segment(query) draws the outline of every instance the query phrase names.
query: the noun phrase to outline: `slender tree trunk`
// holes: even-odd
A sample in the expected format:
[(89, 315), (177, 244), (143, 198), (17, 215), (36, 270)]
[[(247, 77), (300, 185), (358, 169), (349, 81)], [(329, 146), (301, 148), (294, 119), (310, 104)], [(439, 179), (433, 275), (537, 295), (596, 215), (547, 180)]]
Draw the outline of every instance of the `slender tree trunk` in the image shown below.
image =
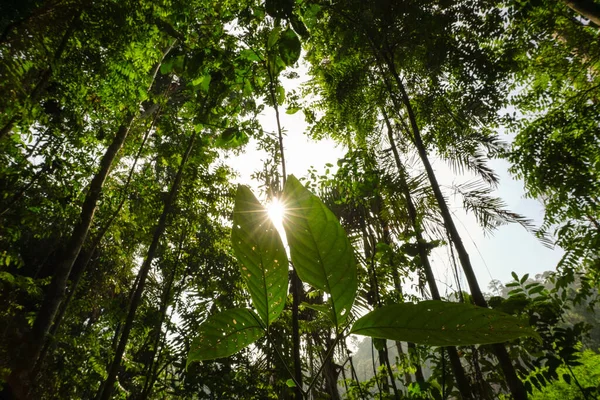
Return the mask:
[(153, 384), (153, 379), (155, 359), (158, 353), (158, 349), (159, 349), (162, 330), (162, 326), (166, 318), (171, 290), (175, 276), (176, 268), (174, 267), (172, 272), (168, 279), (164, 291), (160, 309), (160, 319), (156, 326), (152, 343), (152, 355), (146, 369), (146, 377), (143, 389), (141, 395), (141, 399), (146, 399), (151, 392)]
[[(303, 290), (302, 282), (297, 275), (296, 271), (292, 265), (291, 278), (292, 308), (292, 336), (294, 368), (294, 378), (297, 384), (294, 390), (295, 394), (296, 400), (303, 400), (302, 379), (302, 367), (300, 353), (300, 340), (299, 317), (299, 310), (300, 300)], [(285, 155), (283, 143), (283, 133), (281, 125), (277, 100), (275, 94), (275, 90), (277, 83), (276, 79), (271, 74), (270, 70), (267, 65), (267, 71), (269, 74), (270, 83), (269, 90), (275, 113), (278, 132), (279, 152), (281, 157), (282, 175), (283, 184), (285, 185), (287, 179)]]
[(128, 134), (134, 118), (132, 114), (127, 119), (126, 123), (121, 126), (101, 160), (99, 170), (92, 180), (87, 194), (83, 204), (79, 219), (72, 233), (65, 250), (55, 265), (53, 277), (47, 290), (41, 307), (37, 315), (31, 332), (20, 355), (18, 364), (9, 377), (8, 382), (12, 389), (23, 396), (27, 394), (23, 392), (28, 385), (28, 375), (34, 366), (47, 339), (48, 332), (65, 294), (68, 276), (88, 234), (95, 212), (97, 202), (101, 194), (102, 188), (110, 170), (112, 164), (123, 144)]
[[(369, 303), (373, 308), (381, 307), (381, 302), (377, 277), (374, 266), (374, 253), (373, 248), (377, 240), (373, 233), (369, 231), (365, 222), (366, 218), (361, 221), (364, 246), (365, 260), (367, 263), (367, 270), (370, 277), (369, 279), (371, 288), (370, 293), (373, 295), (368, 298)], [(390, 388), (388, 377), (394, 380), (393, 376), (391, 373), (391, 367), (389, 370), (385, 368), (389, 363), (388, 353), (385, 347), (378, 349), (377, 348), (380, 366), (384, 366), (384, 378), (382, 381), (382, 391), (389, 394)], [(393, 384), (396, 397), (399, 396), (394, 381)]]
[(386, 347), (385, 351), (386, 355), (385, 360), (385, 365), (388, 372), (388, 374), (390, 378), (395, 400), (400, 400), (401, 397), (396, 384), (396, 380), (392, 370), (387, 349)]
[(95, 236), (94, 240), (89, 248), (80, 253), (74, 265), (71, 273), (69, 277), (71, 282), (71, 288), (67, 297), (61, 305), (61, 309), (55, 318), (51, 333), (53, 336), (59, 327), (65, 312), (77, 289), (81, 278), (86, 270), (89, 263), (94, 253), (104, 237), (120, 213), (127, 199), (127, 194), (137, 165), (155, 122), (158, 114), (156, 114), (142, 141), (129, 172), (127, 179), (121, 190), (121, 199), (117, 207), (109, 219)]
[[(327, 329), (322, 341), (317, 332), (313, 332), (308, 338), (312, 337), (314, 344), (321, 346), (321, 361), (323, 365), (321, 372), (324, 378), (325, 384), (325, 390), (331, 400), (341, 400), (337, 384), (339, 373), (338, 365), (333, 360), (333, 356), (328, 354), (328, 350), (334, 345), (334, 341), (330, 338), (330, 330)], [(314, 398), (314, 391), (313, 396)]]
[(567, 6), (582, 16), (591, 21), (596, 25), (600, 27), (600, 4), (592, 0), (562, 0)]
[(366, 399), (365, 395), (363, 393), (362, 389), (360, 385), (360, 381), (357, 375), (352, 359), (351, 355), (349, 358), (349, 361), (351, 369), (351, 374), (356, 383), (361, 399), (364, 400)]
[(329, 395), (329, 399), (334, 400), (341, 400), (337, 384), (339, 372), (337, 370), (337, 366), (329, 356), (324, 360), (325, 364), (323, 370), (323, 374), (325, 378), (326, 390)]
[[(414, 143), (424, 166), (445, 224), (455, 245), (464, 272), (475, 304), (481, 307), (487, 307), (487, 303), (482, 293), (478, 283), (468, 254), (455, 225), (448, 207), (446, 203), (434, 172), (428, 157), (427, 151), (421, 137), (420, 132), (414, 112), (409, 98), (402, 81), (396, 70), (393, 60), (385, 52), (384, 51), (383, 56), (388, 67), (389, 71), (392, 75), (400, 92), (402, 102), (406, 108), (413, 136)], [(504, 374), (512, 395), (517, 400), (527, 399), (527, 394), (521, 381), (517, 376), (507, 351), (503, 344), (493, 344), (493, 348)]]
[[(153, 125), (153, 123), (146, 133), (131, 168), (126, 182), (122, 190), (121, 201), (109, 220), (105, 224), (96, 235), (93, 242), (88, 249), (84, 249), (78, 256), (74, 264), (71, 272), (69, 276), (71, 283), (71, 288), (66, 298), (61, 304), (58, 312), (54, 319), (54, 322), (50, 329), (49, 336), (54, 336), (60, 327), (62, 321), (71, 301), (74, 297), (81, 279), (84, 274), (91, 259), (97, 248), (117, 217), (125, 204), (127, 191), (130, 184), (138, 161), (140, 157)], [(47, 340), (38, 358), (34, 371), (38, 371), (46, 356), (51, 342)]]
[[(403, 293), (400, 278), (396, 265), (391, 265), (391, 273), (395, 289), (398, 294), (400, 299)], [(380, 225), (382, 226), (383, 236), (383, 240), (389, 247), (392, 243), (389, 232), (389, 226), (386, 220), (385, 220), (380, 213), (378, 216)], [(398, 353), (398, 357), (400, 358), (404, 357), (404, 352), (400, 341), (395, 341), (395, 345)], [(412, 383), (412, 378), (411, 373), (404, 371), (405, 387)], [(418, 365), (415, 367), (420, 368), (420, 366)]]
[[(417, 240), (417, 246), (419, 254), (425, 273), (433, 300), (441, 300), (429, 258), (418, 217), (415, 205), (414, 205), (408, 184), (405, 169), (400, 159), (393, 134), (393, 129), (386, 113), (383, 111), (384, 118), (387, 126), (388, 138), (400, 177), (408, 212)], [(471, 385), (466, 375), (458, 354), (456, 347), (448, 347), (448, 352), (456, 382), (463, 399), (468, 399), (472, 398)]]
[(128, 312), (121, 337), (112, 363), (109, 369), (108, 375), (99, 392), (98, 398), (101, 400), (108, 400), (111, 396), (125, 349), (133, 324), (136, 312), (142, 298), (147, 278), (159, 244), (160, 239), (166, 228), (167, 220), (173, 207), (183, 176), (185, 166), (192, 150), (197, 134), (193, 134), (190, 139), (183, 158), (167, 199), (163, 207), (163, 211), (155, 229), (152, 242), (150, 244), (146, 258), (139, 271), (139, 281), (128, 308)]
[[(292, 307), (292, 346), (294, 365), (294, 377), (298, 384), (302, 385), (302, 367), (300, 353), (300, 340), (299, 317), (299, 311), (300, 299), (302, 295), (302, 282), (293, 269), (291, 272), (291, 288), (293, 300)], [(303, 394), (301, 386), (295, 388), (295, 394), (296, 400), (300, 400), (303, 399)]]
[[(163, 371), (168, 367), (169, 363), (168, 360), (159, 370), (159, 364), (160, 358), (168, 332), (168, 324), (165, 328), (165, 332), (162, 335), (162, 340), (157, 344), (160, 348), (156, 356), (157, 358), (152, 371), (150, 371), (150, 381), (148, 385), (148, 389), (147, 393), (143, 395), (143, 400), (151, 396), (153, 387), (155, 383), (158, 379), (162, 371)], [(173, 315), (173, 311), (172, 310), (170, 318), (171, 319)]]
[(156, 326), (152, 348), (152, 355), (146, 369), (146, 378), (142, 392), (141, 397), (143, 399), (147, 398), (150, 394), (154, 383), (153, 379), (155, 359), (157, 355), (160, 344), (160, 340), (162, 335), (162, 326), (166, 318), (169, 302), (171, 298), (171, 290), (174, 282), (178, 264), (186, 231), (184, 228), (179, 243), (175, 265), (174, 265), (165, 285), (161, 301), (160, 311), (160, 319)]
[[(71, 21), (60, 42), (55, 52), (52, 60), (46, 70), (42, 74), (39, 81), (34, 88), (28, 97), (28, 103), (33, 103), (39, 100), (39, 98), (43, 95), (52, 75), (54, 66), (58, 63), (71, 37), (74, 32), (82, 11), (78, 11)], [(10, 120), (6, 122), (0, 130), (0, 140), (1, 140), (10, 133), (15, 123), (19, 121), (20, 117), (17, 115), (13, 115)], [(26, 108), (30, 105), (26, 104)]]

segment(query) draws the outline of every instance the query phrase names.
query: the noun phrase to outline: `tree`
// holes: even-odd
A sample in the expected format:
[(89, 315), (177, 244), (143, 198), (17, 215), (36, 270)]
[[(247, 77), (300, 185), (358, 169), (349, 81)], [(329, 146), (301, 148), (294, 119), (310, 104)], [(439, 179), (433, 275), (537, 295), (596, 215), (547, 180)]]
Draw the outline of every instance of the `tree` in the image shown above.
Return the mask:
[[(594, 280), (597, 274), (596, 112), (597, 48), (594, 4), (586, 1), (525, 4), (493, 1), (379, 2), (266, 1), (214, 2), (206, 0), (121, 3), (48, 0), (22, 2), (0, 7), (0, 118), (0, 368), (4, 397), (31, 398), (305, 398), (434, 397), (493, 398), (510, 393), (515, 399), (552, 385), (581, 359), (578, 341), (591, 345), (585, 334), (590, 317), (580, 309), (594, 306)], [(535, 232), (532, 222), (507, 209), (492, 193), (500, 181), (486, 160), (499, 154), (508, 158), (533, 197), (543, 197), (548, 209), (539, 237), (557, 228), (559, 244), (567, 251), (556, 276), (557, 288), (516, 277), (508, 299), (490, 298), (490, 310), (476, 280), (431, 162), (435, 156), (459, 173), (467, 171), (478, 179), (452, 187), (487, 232), (514, 221)], [(313, 138), (332, 137), (347, 148), (345, 156), (323, 176), (297, 180), (286, 172), (284, 113), (304, 112)], [(268, 198), (288, 201), (285, 225), (291, 260), (258, 199), (243, 185), (235, 189), (225, 154), (241, 152), (254, 139), (269, 157), (254, 175)], [(436, 247), (446, 251), (454, 269), (457, 291), (443, 297), (429, 258)], [(374, 375), (365, 379), (357, 373), (365, 361), (352, 357), (348, 333), (370, 335), (367, 365)], [(312, 80), (297, 92), (282, 84), (306, 60)], [(266, 132), (256, 118), (264, 110), (273, 110), (278, 131)], [(508, 149), (496, 133), (502, 122), (518, 135)], [(459, 286), (459, 261), (469, 279), (470, 295)], [(521, 113), (501, 118), (497, 112), (510, 103)]]

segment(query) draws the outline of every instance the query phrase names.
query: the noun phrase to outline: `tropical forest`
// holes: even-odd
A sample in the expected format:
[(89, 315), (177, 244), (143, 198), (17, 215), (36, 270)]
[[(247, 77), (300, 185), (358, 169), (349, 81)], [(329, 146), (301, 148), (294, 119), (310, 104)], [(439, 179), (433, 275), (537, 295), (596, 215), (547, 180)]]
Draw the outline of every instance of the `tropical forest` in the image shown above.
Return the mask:
[(600, 395), (600, 320), (597, 315), (600, 283), (600, 0), (0, 0), (0, 399), (287, 399), (291, 400), (444, 399), (598, 399)]

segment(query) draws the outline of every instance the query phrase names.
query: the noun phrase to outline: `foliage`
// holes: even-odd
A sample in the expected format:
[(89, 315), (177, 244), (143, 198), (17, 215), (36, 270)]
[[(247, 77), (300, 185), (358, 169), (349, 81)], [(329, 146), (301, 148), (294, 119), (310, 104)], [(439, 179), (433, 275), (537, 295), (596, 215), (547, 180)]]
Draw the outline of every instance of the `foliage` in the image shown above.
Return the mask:
[(469, 344), (484, 344), (510, 340), (526, 335), (536, 336), (538, 335), (523, 323), (519, 326), (514, 319), (502, 314), (493, 312), (489, 310), (459, 303), (448, 303), (431, 300), (421, 302), (417, 304), (399, 304), (382, 307), (368, 314), (357, 321), (353, 326), (351, 332), (369, 336), (401, 341), (440, 346), (462, 345)]
[(517, 135), (507, 157), (511, 160), (513, 173), (523, 179), (529, 196), (543, 200), (545, 207), (543, 231), (555, 232), (558, 245), (566, 251), (558, 269), (561, 277), (560, 284), (565, 287), (572, 282), (575, 273), (583, 272), (591, 278), (590, 286), (583, 285), (582, 290), (587, 293), (597, 280), (598, 262), (597, 255), (600, 211), (598, 207), (599, 190), (598, 115), (599, 74), (598, 63), (600, 51), (596, 38), (598, 31), (595, 25), (588, 22), (567, 6), (565, 2), (542, 2), (535, 7), (514, 1), (508, 9), (512, 20), (508, 32), (515, 40), (516, 75), (521, 88), (511, 101), (518, 113), (510, 118), (510, 126)]
[[(0, 4), (0, 274), (0, 382), (6, 386), (0, 397), (35, 398), (311, 398), (498, 398), (510, 390), (502, 369), (511, 363), (496, 359), (490, 343), (505, 341), (517, 374), (532, 396), (597, 394), (583, 372), (595, 369), (599, 337), (594, 313), (599, 275), (598, 26), (570, 2), (476, 1), (257, 1), (163, 0), (156, 2), (29, 1)], [(519, 223), (546, 242), (554, 234), (566, 254), (549, 282), (517, 277), (489, 299), (491, 308), (476, 308), (461, 285), (459, 266), (466, 259), (442, 209), (447, 195), (425, 168), (429, 156), (439, 158), (458, 174), (471, 173), (478, 179), (453, 186), (486, 233), (506, 223)], [(306, 181), (277, 172), (284, 162), (285, 136), (278, 112), (304, 112), (312, 138), (332, 137), (345, 147), (346, 154), (321, 177), (310, 171)], [(287, 204), (285, 228), (290, 254), (249, 186), (236, 186), (226, 156), (256, 142), (269, 156), (254, 177), (269, 199), (277, 197)], [(492, 194), (500, 181), (486, 161), (500, 154), (510, 161), (512, 173), (524, 180), (529, 195), (545, 202), (545, 220), (540, 230)], [(445, 253), (455, 275), (449, 298), (441, 298), (429, 257)], [(370, 334), (368, 356), (353, 367), (350, 332)], [(278, 135), (265, 131), (258, 117), (269, 106), (276, 112)], [(296, 91), (281, 83), (297, 75), (296, 66), (307, 67), (310, 80)], [(506, 145), (497, 133), (503, 123), (516, 138)], [(370, 376), (357, 376), (358, 364), (373, 371)], [(428, 320), (429, 309), (444, 310)], [(28, 349), (41, 345), (39, 357)]]
[(535, 400), (540, 399), (558, 400), (567, 398), (572, 399), (581, 399), (590, 398), (590, 396), (597, 396), (600, 389), (598, 386), (598, 380), (600, 377), (600, 356), (591, 350), (587, 350), (581, 353), (580, 361), (581, 365), (571, 368), (560, 366), (557, 371), (560, 378), (549, 385), (534, 389), (531, 398)]
[[(250, 290), (255, 307), (259, 309), (260, 319), (252, 311), (243, 309), (230, 309), (212, 316), (202, 324), (191, 348), (187, 363), (230, 356), (262, 337), (276, 314), (267, 311), (281, 305), (281, 298), (273, 293), (278, 293), (280, 288), (271, 283), (268, 274), (279, 276), (278, 270), (287, 271), (287, 262), (277, 260), (284, 251), (273, 225), (267, 220), (265, 212), (247, 187), (239, 186), (234, 213), (235, 226), (232, 236), (243, 274), (249, 274), (245, 280)], [(284, 189), (284, 201), (291, 211), (284, 220), (293, 266), (298, 270), (300, 278), (331, 296), (328, 307), (312, 307), (327, 314), (337, 328), (341, 327), (344, 315), (349, 315), (356, 291), (356, 268), (352, 258), (352, 249), (340, 224), (329, 210), (294, 177), (290, 175)], [(437, 301), (427, 301), (416, 304), (399, 304), (382, 307), (364, 316), (354, 323), (349, 332), (379, 338), (441, 346), (496, 343), (524, 336), (538, 337), (536, 333), (512, 317), (495, 311), (459, 303), (445, 303)], [(250, 245), (250, 237), (257, 241)]]

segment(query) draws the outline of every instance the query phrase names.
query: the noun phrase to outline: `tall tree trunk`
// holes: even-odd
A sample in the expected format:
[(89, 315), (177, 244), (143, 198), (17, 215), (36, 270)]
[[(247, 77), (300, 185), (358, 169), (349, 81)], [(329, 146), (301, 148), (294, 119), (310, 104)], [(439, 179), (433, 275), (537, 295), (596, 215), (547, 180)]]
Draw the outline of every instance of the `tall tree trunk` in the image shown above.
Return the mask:
[(562, 0), (567, 6), (582, 16), (591, 21), (596, 25), (600, 27), (600, 4), (599, 4), (592, 0)]
[(67, 245), (61, 256), (56, 263), (51, 282), (47, 290), (41, 307), (37, 315), (32, 329), (19, 356), (18, 364), (9, 376), (8, 383), (18, 396), (26, 396), (28, 376), (34, 366), (47, 339), (48, 332), (60, 305), (64, 297), (68, 278), (75, 261), (79, 254), (87, 236), (94, 216), (97, 202), (101, 194), (104, 183), (109, 173), (112, 164), (123, 144), (129, 132), (134, 117), (132, 114), (119, 129), (110, 145), (101, 160), (99, 170), (92, 180), (80, 213), (79, 220), (75, 226)]
[[(303, 284), (292, 265), (291, 278), (292, 308), (292, 346), (294, 365), (294, 378), (296, 385), (294, 389), (296, 400), (303, 400), (302, 379), (302, 367), (300, 353), (300, 342), (299, 311), (300, 299), (303, 293)], [(287, 179), (285, 155), (283, 143), (283, 133), (281, 124), (277, 99), (275, 92), (277, 81), (276, 77), (272, 76), (270, 69), (266, 66), (270, 81), (269, 90), (275, 113), (278, 133), (279, 153), (281, 157), (282, 175), (283, 184), (285, 185)]]
[(179, 244), (175, 263), (165, 285), (163, 293), (159, 312), (160, 314), (160, 319), (156, 326), (152, 347), (152, 355), (146, 369), (146, 378), (141, 396), (142, 399), (148, 398), (152, 390), (154, 382), (153, 378), (155, 370), (154, 366), (160, 344), (160, 340), (162, 335), (162, 326), (166, 318), (169, 302), (171, 298), (171, 292), (174, 281), (185, 236), (187, 230), (183, 229)]
[[(375, 253), (373, 249), (378, 240), (373, 233), (368, 229), (365, 221), (367, 216), (364, 214), (361, 224), (364, 246), (365, 260), (367, 264), (367, 270), (370, 277), (369, 279), (371, 288), (370, 292), (371, 296), (368, 296), (368, 302), (373, 308), (381, 307), (381, 302), (377, 277), (374, 266), (374, 259)], [(386, 367), (389, 363), (388, 353), (385, 346), (378, 349), (377, 348), (380, 366), (384, 366), (384, 378), (382, 382), (382, 391), (388, 394), (390, 389), (388, 378), (394, 380), (394, 378), (390, 367), (389, 371)], [(393, 383), (393, 387), (396, 397), (398, 397), (398, 392), (394, 381)]]
[(338, 371), (338, 366), (336, 365), (331, 357), (326, 357), (324, 360), (323, 374), (325, 378), (326, 391), (329, 395), (329, 399), (334, 400), (341, 400), (337, 384), (339, 372)]
[[(58, 63), (67, 45), (69, 40), (74, 32), (79, 18), (81, 14), (81, 11), (77, 11), (64, 34), (56, 50), (50, 63), (46, 69), (42, 74), (38, 82), (28, 97), (27, 103), (31, 103), (38, 101), (45, 91), (52, 75), (54, 66)], [(15, 123), (19, 121), (20, 117), (17, 115), (13, 115), (10, 120), (6, 122), (0, 130), (0, 140), (1, 140), (10, 133)], [(29, 104), (24, 105), (29, 108)]]
[(292, 307), (292, 348), (294, 364), (294, 375), (295, 381), (301, 386), (296, 386), (295, 393), (296, 400), (300, 400), (303, 399), (302, 384), (302, 367), (300, 353), (300, 340), (299, 317), (299, 307), (303, 289), (302, 286), (302, 282), (293, 269), (291, 272), (291, 288), (293, 300)]
[[(402, 186), (410, 220), (416, 235), (418, 252), (424, 269), (433, 300), (441, 300), (441, 298), (429, 259), (428, 253), (425, 245), (425, 241), (422, 234), (422, 229), (418, 219), (416, 208), (413, 202), (407, 180), (406, 171), (402, 163), (396, 146), (392, 127), (388, 117), (383, 109), (383, 114), (387, 128), (387, 134), (400, 178), (400, 184)], [(471, 385), (466, 375), (458, 354), (456, 347), (448, 347), (448, 352), (453, 372), (456, 380), (457, 386), (463, 398), (468, 399), (472, 398)]]
[[(91, 245), (87, 249), (83, 249), (79, 254), (73, 266), (69, 277), (72, 284), (65, 300), (61, 302), (60, 308), (54, 319), (49, 332), (50, 336), (54, 336), (60, 327), (62, 321), (71, 301), (74, 297), (81, 279), (84, 274), (91, 259), (97, 248), (119, 214), (127, 199), (127, 192), (133, 176), (136, 167), (150, 133), (154, 124), (155, 118), (150, 127), (145, 134), (130, 170), (126, 181), (122, 189), (121, 200), (118, 206), (109, 219), (96, 235)], [(50, 345), (50, 341), (47, 340), (38, 358), (34, 371), (37, 371), (41, 367)]]
[(172, 272), (167, 281), (164, 291), (160, 309), (160, 319), (156, 326), (152, 343), (152, 354), (148, 363), (145, 369), (146, 371), (146, 377), (141, 395), (142, 400), (148, 398), (152, 390), (154, 382), (153, 378), (155, 370), (154, 366), (160, 345), (160, 341), (162, 336), (162, 326), (166, 318), (171, 291), (175, 276), (176, 268), (174, 267)]
[[(389, 232), (390, 229), (388, 224), (381, 214), (378, 215), (380, 225), (382, 226), (383, 238), (384, 243), (391, 247), (392, 241)], [(394, 288), (400, 297), (403, 293), (400, 278), (396, 265), (391, 265), (391, 273), (393, 281)], [(395, 344), (399, 358), (404, 358), (404, 352), (400, 341), (395, 341)], [(405, 370), (404, 374), (405, 386), (408, 386), (412, 381), (412, 377), (410, 373)], [(414, 366), (418, 369), (422, 367), (419, 365)]]
[[(393, 59), (383, 51), (382, 53), (386, 64), (400, 92), (402, 102), (406, 109), (411, 127), (413, 139), (419, 155), (422, 161), (446, 226), (455, 246), (475, 304), (481, 307), (487, 307), (487, 303), (481, 291), (468, 255), (451, 215), (428, 157), (427, 151), (421, 137), (416, 117), (403, 83), (397, 72)], [(523, 384), (517, 376), (507, 351), (503, 344), (493, 344), (493, 348), (505, 376), (506, 381), (515, 400), (527, 399), (527, 394)], [(392, 99), (394, 99), (394, 94), (390, 92)]]
[(99, 390), (98, 397), (101, 400), (108, 400), (111, 396), (125, 349), (134, 321), (136, 312), (142, 298), (147, 278), (159, 244), (160, 239), (166, 228), (167, 220), (173, 207), (182, 180), (185, 167), (193, 147), (197, 134), (193, 134), (190, 139), (183, 158), (167, 199), (163, 207), (163, 211), (158, 222), (154, 232), (153, 239), (149, 247), (146, 258), (139, 271), (139, 281), (128, 308), (128, 312), (121, 337), (106, 379)]

